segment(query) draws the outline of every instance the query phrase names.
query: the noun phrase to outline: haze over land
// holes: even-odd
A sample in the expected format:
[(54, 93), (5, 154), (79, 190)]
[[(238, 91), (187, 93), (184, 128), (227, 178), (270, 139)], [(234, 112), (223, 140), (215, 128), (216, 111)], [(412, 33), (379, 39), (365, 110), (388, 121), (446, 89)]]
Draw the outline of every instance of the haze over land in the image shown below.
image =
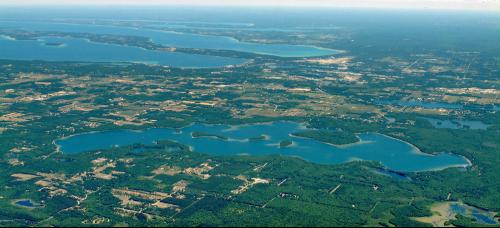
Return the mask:
[(7, 0), (0, 2), (0, 5), (110, 5), (179, 5), (217, 5), (246, 6), (250, 5), (257, 6), (270, 6), (321, 7), (357, 7), (380, 8), (405, 8), (428, 9), (458, 9), (462, 10), (466, 9), (471, 10), (500, 10), (500, 0), (256, 0), (252, 1), (240, 0), (187, 0), (183, 1), (173, 0), (89, 0), (78, 1), (58, 0)]

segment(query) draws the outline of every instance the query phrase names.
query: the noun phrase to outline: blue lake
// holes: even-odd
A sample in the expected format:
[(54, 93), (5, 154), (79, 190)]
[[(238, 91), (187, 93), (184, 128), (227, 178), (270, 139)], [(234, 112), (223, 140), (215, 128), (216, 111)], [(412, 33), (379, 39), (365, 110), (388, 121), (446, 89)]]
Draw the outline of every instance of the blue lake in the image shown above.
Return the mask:
[(20, 29), (32, 31), (53, 31), (75, 33), (81, 33), (104, 34), (130, 36), (138, 36), (150, 38), (153, 42), (171, 47), (196, 48), (205, 49), (228, 50), (270, 55), (285, 57), (303, 57), (320, 56), (338, 54), (337, 50), (328, 49), (305, 45), (269, 44), (265, 44), (245, 42), (241, 42), (231, 37), (203, 35), (165, 31), (144, 28), (142, 29), (129, 27), (83, 24), (56, 23), (40, 22), (4, 21), (0, 23), (0, 29)]
[[(213, 155), (247, 155), (258, 156), (275, 154), (296, 157), (318, 164), (337, 164), (359, 160), (377, 161), (389, 169), (402, 172), (409, 172), (438, 170), (450, 167), (462, 167), (470, 165), (468, 160), (463, 157), (447, 153), (432, 155), (421, 153), (418, 149), (407, 143), (384, 135), (373, 133), (359, 134), (360, 142), (353, 144), (341, 146), (334, 146), (314, 140), (290, 136), (290, 134), (305, 129), (303, 125), (297, 123), (280, 121), (266, 124), (258, 124), (237, 126), (196, 124), (183, 128), (179, 131), (167, 128), (153, 128), (140, 131), (124, 130), (94, 132), (72, 136), (54, 141), (60, 151), (71, 154), (129, 145), (137, 143), (152, 144), (156, 141), (166, 139), (174, 141), (190, 146), (193, 151)], [(227, 140), (211, 137), (192, 137), (192, 132), (202, 132), (227, 137)], [(293, 146), (281, 149), (279, 144), (284, 140), (293, 140)], [(256, 137), (266, 135), (266, 140), (249, 140), (249, 138)]]
[[(38, 40), (13, 40), (6, 37), (0, 37), (0, 59), (25, 60), (64, 61), (87, 62), (137, 62), (188, 68), (202, 68), (221, 67), (229, 65), (237, 65), (245, 63), (247, 60), (243, 59), (231, 58), (203, 55), (188, 54), (173, 52), (152, 51), (136, 47), (107, 44), (91, 42), (84, 39), (49, 37), (43, 37)], [(46, 45), (51, 43), (53, 45)]]

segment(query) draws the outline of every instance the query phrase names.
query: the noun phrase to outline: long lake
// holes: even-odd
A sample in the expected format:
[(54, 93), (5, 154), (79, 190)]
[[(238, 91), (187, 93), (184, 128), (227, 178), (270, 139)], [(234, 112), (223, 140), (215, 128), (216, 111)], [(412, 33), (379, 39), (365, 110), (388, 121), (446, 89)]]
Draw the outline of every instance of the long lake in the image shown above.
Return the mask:
[[(137, 47), (108, 44), (91, 42), (85, 39), (50, 37), (43, 37), (37, 40), (13, 40), (6, 37), (0, 37), (0, 59), (23, 60), (65, 61), (76, 62), (107, 62), (112, 63), (131, 62), (164, 65), (186, 68), (212, 68), (221, 67), (229, 65), (239, 65), (244, 63), (248, 60), (243, 59), (191, 54), (172, 52), (153, 51), (144, 49)], [(58, 44), (56, 45), (47, 45), (49, 44)]]
[[(170, 47), (195, 48), (221, 50), (228, 50), (278, 56), (283, 57), (304, 57), (321, 56), (337, 54), (337, 50), (328, 49), (305, 45), (269, 44), (242, 42), (230, 37), (220, 36), (214, 36), (184, 33), (173, 32), (142, 28), (142, 29), (130, 27), (83, 24), (58, 23), (40, 22), (3, 21), (0, 23), (0, 29), (18, 29), (30, 31), (50, 31), (70, 33), (80, 33), (103, 34), (126, 36), (137, 36), (150, 38), (153, 42)], [(0, 58), (3, 58), (1, 54)]]
[[(81, 134), (63, 138), (55, 141), (60, 151), (70, 154), (113, 148), (113, 147), (130, 145), (138, 143), (150, 145), (159, 140), (172, 140), (190, 146), (193, 151), (217, 156), (242, 155), (261, 156), (265, 155), (278, 154), (286, 156), (298, 157), (304, 160), (319, 164), (339, 164), (352, 161), (360, 160), (377, 161), (389, 169), (402, 172), (412, 172), (438, 170), (450, 167), (464, 167), (469, 165), (469, 161), (461, 156), (445, 153), (434, 155), (424, 154), (410, 144), (381, 134), (371, 133), (359, 134), (360, 142), (342, 146), (335, 146), (314, 140), (290, 136), (290, 134), (306, 129), (303, 125), (293, 122), (278, 121), (280, 122), (236, 126), (195, 124), (178, 130), (167, 128), (153, 128), (139, 131), (127, 130), (106, 131)], [(194, 132), (201, 132), (224, 137), (193, 137)], [(279, 143), (285, 140), (293, 140), (293, 146), (281, 148)], [(261, 136), (266, 136), (264, 140), (249, 140)]]

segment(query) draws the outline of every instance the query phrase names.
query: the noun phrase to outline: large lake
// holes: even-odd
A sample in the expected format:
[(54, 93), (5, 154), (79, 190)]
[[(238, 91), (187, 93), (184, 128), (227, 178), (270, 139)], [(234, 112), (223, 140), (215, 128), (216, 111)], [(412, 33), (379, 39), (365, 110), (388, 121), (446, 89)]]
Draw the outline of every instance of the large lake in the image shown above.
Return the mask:
[(15, 40), (0, 36), (0, 59), (25, 60), (62, 61), (83, 62), (136, 62), (186, 68), (212, 68), (221, 67), (229, 65), (239, 65), (245, 63), (246, 59), (231, 58), (203, 55), (188, 54), (173, 52), (152, 51), (136, 47), (91, 42), (84, 39), (69, 38), (49, 37), (42, 37), (37, 40)]
[(306, 45), (268, 44), (241, 42), (231, 37), (202, 35), (194, 34), (165, 31), (150, 29), (143, 29), (128, 27), (85, 24), (54, 23), (42, 22), (3, 21), (2, 21), (0, 25), (0, 29), (20, 29), (32, 31), (54, 31), (74, 33), (81, 33), (104, 34), (128, 36), (138, 36), (150, 38), (153, 42), (171, 47), (196, 48), (205, 49), (228, 50), (270, 55), (285, 57), (306, 57), (330, 55), (339, 53), (335, 50), (322, 48)]
[[(450, 167), (463, 167), (469, 165), (469, 161), (463, 157), (447, 153), (435, 155), (424, 154), (410, 144), (384, 135), (373, 133), (359, 134), (360, 142), (339, 147), (323, 143), (315, 140), (293, 137), (289, 134), (305, 129), (303, 125), (297, 123), (280, 121), (266, 124), (257, 124), (236, 126), (195, 124), (178, 130), (166, 128), (154, 128), (140, 131), (124, 130), (94, 132), (72, 136), (54, 141), (60, 151), (70, 154), (103, 149), (140, 143), (145, 144), (151, 144), (158, 140), (167, 139), (191, 146), (194, 151), (212, 155), (249, 155), (256, 156), (276, 154), (297, 157), (317, 164), (338, 164), (358, 160), (378, 161), (386, 167), (392, 170), (406, 172), (438, 170)], [(193, 137), (192, 132), (202, 132), (222, 136), (222, 138), (212, 137)], [(285, 140), (292, 140), (294, 144), (290, 147), (282, 148), (278, 145)], [(267, 136), (265, 140), (248, 140), (263, 135)]]

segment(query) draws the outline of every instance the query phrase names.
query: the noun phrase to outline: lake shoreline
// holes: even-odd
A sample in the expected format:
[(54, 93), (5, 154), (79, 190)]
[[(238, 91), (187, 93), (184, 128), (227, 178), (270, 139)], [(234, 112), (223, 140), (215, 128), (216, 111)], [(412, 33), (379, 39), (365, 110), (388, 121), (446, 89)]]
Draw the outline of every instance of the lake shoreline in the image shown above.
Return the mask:
[[(270, 122), (237, 125), (193, 123), (181, 128), (148, 128), (140, 130), (133, 130), (127, 129), (85, 132), (62, 137), (53, 141), (57, 152), (73, 154), (82, 152), (109, 149), (119, 146), (128, 146), (132, 144), (152, 144), (161, 140), (171, 140), (189, 146), (193, 152), (195, 148), (204, 148), (201, 153), (211, 155), (232, 155), (240, 151), (256, 151), (252, 156), (279, 154), (300, 157), (304, 160), (313, 163), (335, 165), (349, 162), (353, 160), (372, 161), (379, 162), (388, 169), (403, 173), (415, 173), (441, 170), (454, 167), (467, 167), (473, 164), (467, 158), (451, 153), (426, 154), (414, 145), (403, 140), (379, 133), (363, 133), (366, 135), (356, 134), (358, 142), (342, 145), (336, 145), (304, 137), (293, 136), (293, 132), (302, 130), (306, 124), (290, 121), (272, 121)], [(408, 167), (394, 162), (390, 155), (385, 152), (387, 147), (391, 148), (391, 141), (399, 143), (394, 146), (400, 150), (402, 162), (408, 162), (406, 156), (413, 156), (422, 162), (431, 162), (435, 158), (445, 160), (438, 160), (442, 165), (438, 163), (423, 164), (422, 169), (418, 164)], [(95, 145), (84, 140), (102, 140)], [(284, 147), (279, 145), (289, 140), (293, 143)], [(249, 140), (255, 136), (259, 136), (263, 140)], [(66, 146), (72, 148), (72, 152), (64, 152)], [(199, 135), (205, 137), (196, 137), (195, 132), (206, 132)], [(107, 137), (111, 137), (112, 141), (101, 141)], [(446, 161), (454, 161), (447, 166)], [(373, 157), (371, 153), (375, 153), (377, 157)], [(206, 137), (216, 135), (220, 137)], [(238, 130), (244, 131), (239, 134)], [(295, 141), (294, 138), (302, 141)]]

